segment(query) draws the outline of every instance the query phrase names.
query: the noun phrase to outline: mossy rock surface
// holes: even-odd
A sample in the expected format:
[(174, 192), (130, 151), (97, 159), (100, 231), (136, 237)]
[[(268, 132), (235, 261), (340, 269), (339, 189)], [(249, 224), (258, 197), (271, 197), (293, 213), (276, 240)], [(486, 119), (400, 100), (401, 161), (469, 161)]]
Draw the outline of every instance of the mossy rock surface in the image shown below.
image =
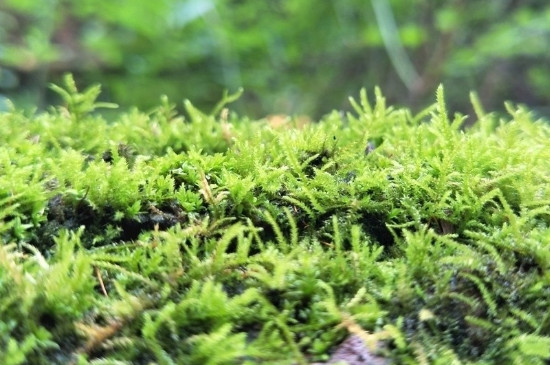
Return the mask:
[(228, 112), (224, 105), (235, 97), (228, 94), (210, 115), (185, 102), (188, 118), (180, 117), (166, 98), (152, 112), (129, 111), (110, 123), (92, 111), (106, 105), (95, 102), (98, 86), (79, 93), (69, 76), (64, 87), (53, 87), (63, 96), (65, 105), (49, 112), (29, 115), (15, 110), (0, 115), (0, 364), (305, 364), (328, 362), (340, 344), (361, 339), (374, 358), (391, 364), (505, 364), (546, 364), (550, 355), (550, 128), (523, 108), (507, 105), (511, 117), (503, 120), (484, 112), (473, 96), (476, 122), (465, 128), (463, 115), (448, 116), (440, 88), (436, 103), (415, 117), (407, 110), (388, 107), (378, 89), (372, 105), (363, 91), (351, 114), (333, 113), (317, 122), (289, 119), (251, 121)]

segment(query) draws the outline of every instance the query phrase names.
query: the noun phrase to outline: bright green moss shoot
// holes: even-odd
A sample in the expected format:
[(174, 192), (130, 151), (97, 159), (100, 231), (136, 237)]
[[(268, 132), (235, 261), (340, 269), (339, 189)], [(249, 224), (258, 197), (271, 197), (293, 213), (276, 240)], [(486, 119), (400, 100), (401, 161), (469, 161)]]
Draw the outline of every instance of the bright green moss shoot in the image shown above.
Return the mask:
[(415, 117), (407, 110), (388, 107), (378, 89), (372, 106), (363, 90), (352, 114), (331, 113), (319, 122), (304, 125), (291, 119), (280, 127), (266, 120), (249, 122), (222, 108), (237, 95), (226, 95), (210, 116), (185, 103), (188, 118), (180, 117), (167, 99), (153, 112), (129, 111), (110, 123), (92, 111), (107, 104), (96, 103), (98, 86), (80, 93), (69, 75), (63, 88), (53, 87), (63, 97), (65, 105), (47, 113), (27, 115), (15, 110), (0, 115), (0, 364), (303, 364), (326, 361), (330, 353), (352, 331), (379, 342), (381, 355), (402, 364), (545, 364), (550, 354), (550, 127), (542, 121), (533, 121), (529, 111), (509, 105), (510, 121), (485, 113), (473, 94), (472, 99), (476, 114), (464, 128), (465, 117), (447, 115), (442, 87), (437, 91), (437, 103)]

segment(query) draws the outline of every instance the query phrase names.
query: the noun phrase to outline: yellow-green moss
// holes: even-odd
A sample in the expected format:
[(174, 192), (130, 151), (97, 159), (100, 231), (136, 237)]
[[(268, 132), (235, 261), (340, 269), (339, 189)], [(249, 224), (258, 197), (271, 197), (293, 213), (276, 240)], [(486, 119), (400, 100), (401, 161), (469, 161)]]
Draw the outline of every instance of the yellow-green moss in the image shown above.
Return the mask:
[(110, 123), (92, 111), (106, 105), (95, 103), (98, 86), (80, 94), (68, 76), (64, 88), (54, 87), (64, 98), (65, 105), (49, 112), (29, 115), (13, 110), (0, 116), (0, 364), (305, 364), (328, 359), (328, 353), (350, 333), (360, 331), (381, 344), (382, 355), (398, 363), (544, 364), (550, 356), (550, 145), (550, 128), (542, 121), (534, 121), (527, 110), (509, 105), (510, 121), (484, 113), (474, 95), (475, 124), (463, 128), (464, 116), (448, 116), (441, 87), (437, 92), (437, 103), (415, 117), (407, 110), (388, 107), (378, 89), (373, 106), (363, 91), (351, 114), (332, 113), (317, 123), (249, 121), (223, 109), (235, 96), (227, 95), (210, 116), (185, 103), (188, 119), (177, 115), (168, 99), (152, 112), (129, 111)]

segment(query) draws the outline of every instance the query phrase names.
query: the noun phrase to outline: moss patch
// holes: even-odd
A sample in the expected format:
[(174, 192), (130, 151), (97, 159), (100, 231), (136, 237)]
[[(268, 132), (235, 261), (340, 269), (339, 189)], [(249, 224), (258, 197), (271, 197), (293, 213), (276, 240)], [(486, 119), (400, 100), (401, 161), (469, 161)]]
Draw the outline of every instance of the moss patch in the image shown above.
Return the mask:
[(473, 96), (477, 122), (463, 129), (463, 115), (447, 116), (442, 89), (437, 92), (437, 103), (415, 117), (407, 110), (388, 107), (378, 89), (372, 105), (363, 91), (358, 102), (351, 100), (356, 113), (332, 113), (317, 123), (272, 125), (267, 121), (250, 121), (230, 113), (224, 106), (235, 98), (227, 94), (212, 114), (204, 114), (186, 101), (187, 119), (177, 115), (167, 98), (149, 114), (134, 110), (109, 123), (92, 111), (106, 105), (95, 103), (98, 86), (80, 93), (69, 76), (64, 87), (53, 87), (64, 97), (65, 105), (47, 113), (27, 115), (16, 110), (0, 115), (0, 319), (0, 362), (4, 364), (303, 364), (325, 361), (350, 334), (372, 345), (379, 355), (396, 363), (517, 363), (544, 364), (550, 357), (550, 285), (550, 129), (543, 121), (533, 121), (528, 110), (507, 104), (511, 119), (505, 121), (483, 111)]

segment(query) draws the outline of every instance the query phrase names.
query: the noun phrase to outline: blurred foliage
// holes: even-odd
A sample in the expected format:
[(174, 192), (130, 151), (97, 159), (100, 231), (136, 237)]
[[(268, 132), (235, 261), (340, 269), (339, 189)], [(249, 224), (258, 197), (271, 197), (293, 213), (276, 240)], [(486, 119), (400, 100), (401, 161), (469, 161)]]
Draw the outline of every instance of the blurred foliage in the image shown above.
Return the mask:
[(102, 82), (108, 100), (127, 106), (151, 107), (157, 104), (159, 95), (166, 94), (173, 100), (192, 99), (201, 107), (212, 107), (224, 89), (235, 90), (242, 85), (246, 91), (236, 107), (254, 117), (272, 113), (309, 114), (315, 117), (329, 112), (329, 107), (346, 108), (348, 95), (354, 94), (362, 86), (381, 85), (391, 101), (415, 106), (424, 105), (440, 82), (448, 85), (450, 109), (468, 110), (467, 90), (478, 90), (482, 103), (492, 109), (498, 108), (504, 99), (526, 103), (542, 114), (550, 115), (547, 101), (550, 95), (550, 5), (547, 0), (457, 0), (445, 1), (409, 0), (331, 0), (327, 1), (295, 0), (248, 1), (244, 0), (121, 0), (114, 2), (91, 0), (3, 0), (0, 4), (0, 98), (10, 97), (20, 105), (44, 107), (53, 101), (46, 84), (59, 81), (64, 72), (71, 71), (82, 84)]

